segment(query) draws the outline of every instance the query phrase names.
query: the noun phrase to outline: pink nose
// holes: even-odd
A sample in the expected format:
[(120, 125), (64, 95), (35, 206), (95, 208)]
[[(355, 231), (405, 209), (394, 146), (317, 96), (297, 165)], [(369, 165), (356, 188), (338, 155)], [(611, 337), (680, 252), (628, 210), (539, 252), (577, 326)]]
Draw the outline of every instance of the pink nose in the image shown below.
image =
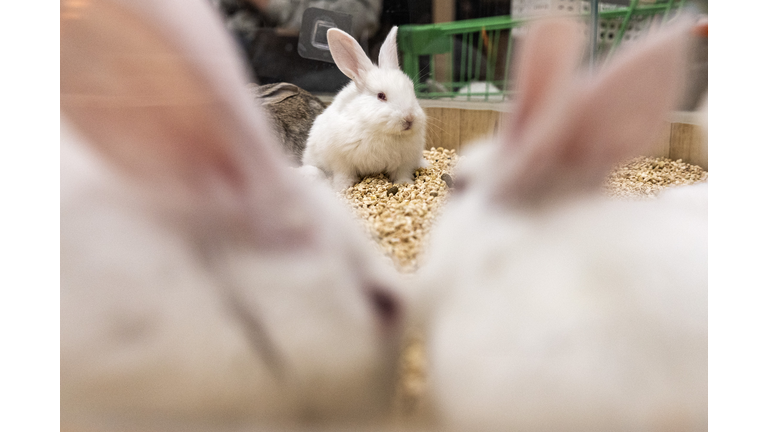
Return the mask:
[(411, 117), (410, 115), (404, 118), (404, 130), (410, 130), (413, 124), (414, 119), (412, 115)]

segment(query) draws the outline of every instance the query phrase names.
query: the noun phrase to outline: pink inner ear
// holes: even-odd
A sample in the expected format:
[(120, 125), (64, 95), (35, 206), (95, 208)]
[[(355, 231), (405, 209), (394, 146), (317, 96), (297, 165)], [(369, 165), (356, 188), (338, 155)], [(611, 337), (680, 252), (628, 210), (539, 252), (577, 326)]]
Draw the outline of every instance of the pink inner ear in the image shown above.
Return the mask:
[[(153, 197), (170, 202), (183, 197), (188, 210), (209, 224), (235, 231), (265, 247), (293, 247), (313, 242), (316, 223), (307, 216), (318, 211), (288, 168), (259, 108), (249, 99), (244, 77), (239, 73), (236, 53), (219, 21), (203, 3), (187, 8), (178, 0), (166, 2), (156, 9), (141, 1), (137, 7), (142, 13), (107, 0), (87, 4), (87, 10), (75, 19), (63, 19), (61, 26), (61, 110), (94, 149), (108, 162), (125, 170), (136, 184), (150, 185)], [(194, 38), (181, 37), (193, 30), (206, 33), (206, 38), (218, 38), (218, 43), (202, 43)], [(200, 25), (193, 29), (187, 28), (194, 22)], [(169, 27), (178, 31), (164, 33)], [(184, 20), (187, 13), (195, 16)]]
[(568, 85), (581, 58), (584, 39), (576, 23), (568, 20), (556, 19), (533, 24), (523, 42), (520, 54), (516, 60), (518, 73), (517, 84), (518, 95), (515, 104), (515, 113), (507, 123), (508, 129), (504, 131), (505, 142), (512, 143), (515, 135), (523, 132), (532, 118), (542, 114), (541, 110), (551, 103), (553, 98), (562, 97), (563, 88)]
[(61, 64), (61, 108), (90, 139), (91, 143), (114, 162), (130, 169), (142, 171), (176, 171), (188, 163), (197, 164), (208, 158), (214, 166), (225, 166), (226, 152), (221, 140), (213, 140), (207, 123), (200, 123), (201, 113), (215, 103), (215, 96), (208, 92), (206, 82), (195, 74), (191, 65), (150, 28), (133, 14), (109, 2), (99, 2), (91, 5), (87, 14), (81, 18), (62, 21)]
[[(548, 49), (554, 54), (558, 49), (540, 45), (542, 40), (555, 41), (555, 36), (540, 39), (527, 47), (530, 62), (520, 66), (529, 76), (524, 78), (520, 106), (514, 118), (517, 129), (505, 137), (509, 155), (502, 160), (498, 195), (506, 199), (531, 204), (551, 200), (557, 195), (573, 194), (598, 187), (611, 167), (623, 159), (641, 154), (660, 130), (665, 117), (672, 108), (681, 88), (687, 26), (682, 24), (656, 35), (620, 55), (603, 70), (598, 77), (561, 81), (552, 68), (560, 62), (543, 54)], [(544, 70), (541, 76), (536, 76), (537, 68)]]
[[(251, 102), (247, 100), (235, 53), (227, 43), (223, 30), (213, 27), (218, 23), (208, 10), (185, 9), (191, 16), (180, 23), (163, 15), (164, 8), (142, 10), (144, 16), (108, 0), (89, 4), (86, 12), (76, 19), (63, 19), (61, 27), (61, 109), (89, 139), (90, 144), (114, 163), (142, 175), (160, 176), (193, 186), (209, 173), (236, 188), (243, 187), (247, 171), (255, 169), (242, 160), (244, 155), (253, 152), (269, 152), (268, 145), (257, 145), (262, 141), (270, 143), (270, 133), (257, 133), (268, 129)], [(207, 45), (200, 46), (189, 40), (174, 41), (157, 31), (156, 27), (184, 27), (190, 20), (210, 26)], [(270, 158), (265, 155), (256, 159), (264, 176), (271, 172)], [(183, 28), (175, 36), (186, 34), (189, 29)], [(209, 40), (221, 33), (217, 44)], [(199, 25), (198, 32), (209, 28)]]
[(396, 40), (398, 28), (395, 25), (390, 31), (381, 48), (379, 54), (379, 67), (389, 69), (399, 69), (399, 65), (397, 49), (397, 40)]
[(681, 93), (683, 80), (684, 58), (687, 46), (687, 24), (667, 29), (657, 35), (651, 35), (648, 40), (618, 57), (601, 72), (600, 78), (588, 87), (581, 105), (585, 108), (584, 120), (580, 128), (583, 138), (579, 141), (593, 157), (602, 157), (608, 166), (626, 158), (640, 155), (650, 145)]
[(366, 72), (373, 67), (372, 63), (355, 39), (343, 31), (336, 29), (329, 29), (327, 35), (330, 50), (335, 63), (340, 70), (347, 76), (357, 83), (364, 81)]

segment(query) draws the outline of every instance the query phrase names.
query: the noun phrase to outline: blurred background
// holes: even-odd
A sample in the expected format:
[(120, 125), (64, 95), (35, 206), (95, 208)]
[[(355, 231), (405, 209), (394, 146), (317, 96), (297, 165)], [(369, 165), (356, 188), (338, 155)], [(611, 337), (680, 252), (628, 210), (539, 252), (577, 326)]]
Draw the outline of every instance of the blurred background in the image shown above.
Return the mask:
[[(604, 2), (581, 0), (209, 0), (218, 11), (249, 62), (253, 77), (261, 84), (289, 82), (318, 95), (334, 95), (349, 81), (328, 58), (322, 59), (301, 53), (299, 49), (301, 34), (313, 31), (311, 24), (301, 22), (308, 9), (319, 9), (351, 17), (351, 26), (346, 30), (355, 37), (372, 59), (376, 59), (381, 45), (392, 26), (400, 26), (398, 41), (402, 68), (415, 82), (419, 98), (502, 101), (512, 96), (513, 83), (508, 82), (509, 60), (513, 55), (516, 38), (523, 34), (526, 21), (547, 14), (580, 15), (584, 20), (586, 34), (594, 38), (594, 43), (585, 55), (585, 62), (600, 62), (622, 45), (642, 36), (652, 24), (671, 20), (685, 11), (706, 19), (707, 0), (612, 0)], [(694, 38), (685, 96), (679, 106), (679, 110), (695, 110), (707, 86), (707, 33)], [(599, 29), (590, 35), (591, 24), (596, 17)], [(597, 17), (591, 14), (592, 3), (598, 4)]]

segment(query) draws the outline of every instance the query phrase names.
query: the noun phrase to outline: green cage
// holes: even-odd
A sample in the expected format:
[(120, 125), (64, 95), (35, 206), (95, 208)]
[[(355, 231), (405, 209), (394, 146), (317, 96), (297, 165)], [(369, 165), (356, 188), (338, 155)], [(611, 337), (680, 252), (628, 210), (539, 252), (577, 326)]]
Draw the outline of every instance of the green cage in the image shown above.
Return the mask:
[[(510, 97), (512, 85), (507, 81), (515, 36), (533, 18), (517, 18), (507, 15), (494, 17), (425, 25), (402, 25), (398, 32), (398, 45), (401, 52), (404, 72), (414, 81), (417, 96), (421, 98), (441, 98), (462, 100), (501, 101)], [(603, 58), (617, 48), (621, 42), (637, 38), (655, 21), (666, 21), (682, 10), (685, 0), (660, 0), (650, 4), (636, 0), (631, 0), (628, 6), (605, 10), (599, 9), (599, 29), (596, 35), (595, 58)], [(590, 12), (583, 9), (575, 15), (584, 18), (585, 33)]]

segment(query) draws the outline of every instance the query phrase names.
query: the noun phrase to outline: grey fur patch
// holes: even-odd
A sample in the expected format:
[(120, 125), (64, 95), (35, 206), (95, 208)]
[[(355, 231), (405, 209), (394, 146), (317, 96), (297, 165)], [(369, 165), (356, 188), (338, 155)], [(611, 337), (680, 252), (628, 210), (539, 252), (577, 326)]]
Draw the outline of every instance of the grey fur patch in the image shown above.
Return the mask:
[(281, 143), (282, 149), (290, 159), (293, 166), (300, 166), (308, 135), (316, 117), (325, 110), (325, 105), (322, 101), (310, 93), (293, 84), (287, 83), (276, 83), (265, 85), (249, 84), (249, 90), (251, 95), (266, 111), (275, 135)]

